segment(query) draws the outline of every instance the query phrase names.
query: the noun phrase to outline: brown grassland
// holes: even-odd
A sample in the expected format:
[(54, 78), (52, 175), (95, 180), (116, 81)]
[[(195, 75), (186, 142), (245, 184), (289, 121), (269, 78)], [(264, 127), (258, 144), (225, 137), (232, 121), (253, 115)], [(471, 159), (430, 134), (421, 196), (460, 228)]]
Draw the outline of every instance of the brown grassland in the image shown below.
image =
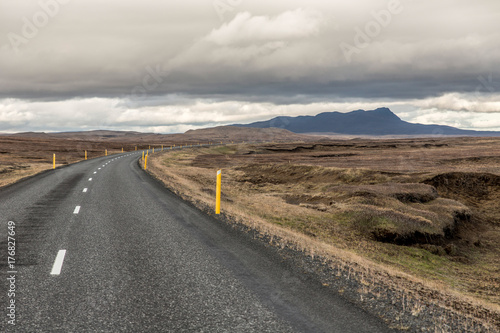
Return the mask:
[(53, 167), (52, 160), (56, 153), (56, 167), (84, 160), (86, 150), (89, 158), (93, 158), (105, 155), (105, 149), (109, 154), (120, 153), (122, 148), (126, 151), (141, 150), (151, 148), (161, 149), (161, 147), (167, 148), (174, 145), (179, 146), (206, 144), (210, 142), (225, 143), (248, 141), (258, 136), (262, 140), (288, 141), (293, 140), (310, 140), (310, 137), (293, 133), (285, 130), (273, 128), (259, 129), (228, 127), (218, 127), (206, 129), (189, 131), (184, 134), (178, 134), (164, 135), (148, 133), (107, 131), (70, 132), (62, 133), (22, 133), (7, 135), (0, 135), (0, 187), (13, 183), (22, 178), (30, 176)]
[[(214, 206), (216, 169), (223, 169), (222, 209), (224, 216), (278, 239), (314, 256), (320, 256), (334, 265), (344, 265), (362, 280), (372, 279), (394, 288), (404, 289), (413, 302), (406, 301), (412, 315), (416, 316), (430, 302), (469, 317), (484, 321), (494, 331), (500, 327), (500, 157), (499, 138), (429, 138), (425, 139), (364, 139), (293, 143), (242, 144), (188, 149), (153, 155), (148, 162), (148, 170), (174, 191), (209, 212)], [(371, 283), (363, 283), (361, 293), (369, 293)]]
[(79, 140), (70, 140), (66, 138), (46, 138), (23, 136), (0, 136), (0, 187), (11, 184), (23, 178), (28, 177), (53, 167), (53, 154), (56, 154), (56, 167), (84, 160), (85, 156), (85, 150), (87, 150), (88, 158), (91, 158), (105, 155), (105, 149), (108, 149), (108, 154), (116, 153), (121, 151), (122, 144), (117, 143), (111, 144), (97, 141)]
[[(85, 149), (91, 158), (120, 152), (122, 147), (127, 151), (163, 145), (194, 145), (198, 142), (223, 141), (226, 145), (171, 150), (149, 156), (148, 171), (179, 195), (208, 213), (213, 215), (216, 170), (223, 169), (222, 219), (255, 231), (275, 247), (292, 248), (324, 263), (333, 269), (323, 282), (340, 293), (348, 294), (344, 281), (356, 281), (354, 298), (361, 303), (386, 297), (403, 312), (382, 313), (377, 307), (374, 311), (397, 328), (405, 329), (410, 326), (404, 318), (430, 317), (427, 331), (448, 332), (456, 314), (462, 331), (496, 332), (500, 327), (500, 144), (500, 138), (342, 139), (311, 138), (276, 129), (255, 130), (231, 128), (195, 131), (169, 136), (106, 133), (91, 134), (0, 136), (0, 187), (52, 167), (52, 153), (57, 155), (57, 166), (83, 161)], [(232, 141), (249, 141), (253, 136), (265, 141), (275, 139), (272, 143), (246, 144), (231, 144)], [(432, 305), (444, 310), (431, 312)], [(342, 277), (344, 282), (335, 281)]]

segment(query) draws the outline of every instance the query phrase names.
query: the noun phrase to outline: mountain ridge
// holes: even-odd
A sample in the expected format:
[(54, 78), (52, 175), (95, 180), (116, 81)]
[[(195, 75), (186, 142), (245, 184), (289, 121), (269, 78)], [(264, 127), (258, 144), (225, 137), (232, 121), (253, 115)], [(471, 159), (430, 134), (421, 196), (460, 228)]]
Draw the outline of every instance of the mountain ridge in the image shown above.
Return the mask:
[(500, 136), (500, 132), (492, 131), (482, 131), (466, 130), (444, 125), (431, 124), (431, 125), (406, 122), (402, 120), (388, 108), (384, 107), (373, 110), (356, 110), (346, 113), (342, 113), (337, 111), (320, 113), (314, 116), (299, 116), (295, 117), (283, 116), (279, 116), (266, 121), (255, 122), (248, 124), (236, 124), (231, 126), (259, 128), (275, 127), (285, 129), (295, 133), (305, 134), (308, 133), (331, 133), (351, 135), (372, 135), (376, 136), (389, 135), (453, 135), (476, 136)]

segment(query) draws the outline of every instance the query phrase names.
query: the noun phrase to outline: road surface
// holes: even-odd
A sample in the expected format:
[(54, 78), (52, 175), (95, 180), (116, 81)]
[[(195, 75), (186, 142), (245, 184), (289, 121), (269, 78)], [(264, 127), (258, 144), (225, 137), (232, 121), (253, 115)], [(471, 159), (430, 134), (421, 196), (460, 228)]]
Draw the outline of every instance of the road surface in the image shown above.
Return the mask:
[[(332, 293), (312, 278), (299, 274), (285, 264), (276, 253), (197, 210), (174, 195), (144, 173), (137, 165), (139, 151), (93, 159), (50, 171), (0, 190), (0, 242), (1, 314), (0, 331), (13, 332), (343, 332), (390, 332), (381, 321)], [(11, 247), (15, 252), (8, 253), (7, 233), (12, 232)]]

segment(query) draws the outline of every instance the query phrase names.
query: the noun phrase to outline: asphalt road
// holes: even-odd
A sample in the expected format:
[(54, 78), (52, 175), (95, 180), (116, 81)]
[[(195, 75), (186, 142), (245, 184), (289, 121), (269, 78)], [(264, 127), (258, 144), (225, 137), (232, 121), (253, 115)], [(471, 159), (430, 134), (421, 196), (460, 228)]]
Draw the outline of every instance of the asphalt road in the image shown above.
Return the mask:
[[(47, 172), (0, 190), (0, 276), (1, 280), (0, 311), (0, 331), (13, 332), (343, 332), (390, 332), (381, 321), (346, 301), (313, 279), (287, 266), (276, 253), (200, 212), (165, 189), (141, 170), (136, 163), (140, 154), (134, 152), (94, 159)], [(9, 260), (7, 236), (8, 231), (15, 231), (15, 252)]]

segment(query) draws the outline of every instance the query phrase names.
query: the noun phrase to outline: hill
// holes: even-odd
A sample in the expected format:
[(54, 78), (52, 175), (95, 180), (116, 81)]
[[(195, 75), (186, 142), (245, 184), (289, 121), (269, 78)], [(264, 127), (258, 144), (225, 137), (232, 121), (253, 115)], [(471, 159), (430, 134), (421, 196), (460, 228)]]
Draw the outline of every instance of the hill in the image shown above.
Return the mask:
[(285, 129), (295, 133), (332, 133), (354, 135), (444, 135), (467, 136), (500, 136), (500, 132), (464, 130), (448, 126), (438, 125), (426, 125), (407, 122), (402, 120), (388, 108), (379, 108), (371, 111), (358, 110), (346, 113), (336, 112), (329, 112), (321, 113), (315, 116), (302, 116), (294, 117), (282, 116), (271, 119), (267, 121), (256, 122), (244, 125), (240, 124), (233, 126), (257, 128), (266, 128), (273, 127)]
[(276, 141), (303, 141), (313, 139), (310, 137), (305, 135), (297, 134), (287, 130), (278, 128), (254, 128), (230, 126), (218, 126), (218, 127), (194, 130), (189, 130), (182, 135), (189, 139), (204, 140), (220, 140), (225, 141), (229, 140), (238, 141), (267, 141), (271, 140)]
[(211, 141), (215, 142), (220, 141), (226, 142), (231, 141), (237, 142), (246, 141), (305, 141), (312, 140), (313, 137), (301, 134), (294, 133), (284, 129), (276, 128), (256, 128), (225, 126), (193, 130), (189, 130), (185, 133), (173, 134), (165, 134), (145, 133), (130, 131), (121, 131), (99, 130), (75, 132), (46, 133), (42, 132), (29, 132), (1, 135), (5, 138), (10, 138), (36, 140), (59, 140), (105, 142), (116, 144), (156, 144), (158, 143), (166, 145), (173, 144), (194, 144)]

